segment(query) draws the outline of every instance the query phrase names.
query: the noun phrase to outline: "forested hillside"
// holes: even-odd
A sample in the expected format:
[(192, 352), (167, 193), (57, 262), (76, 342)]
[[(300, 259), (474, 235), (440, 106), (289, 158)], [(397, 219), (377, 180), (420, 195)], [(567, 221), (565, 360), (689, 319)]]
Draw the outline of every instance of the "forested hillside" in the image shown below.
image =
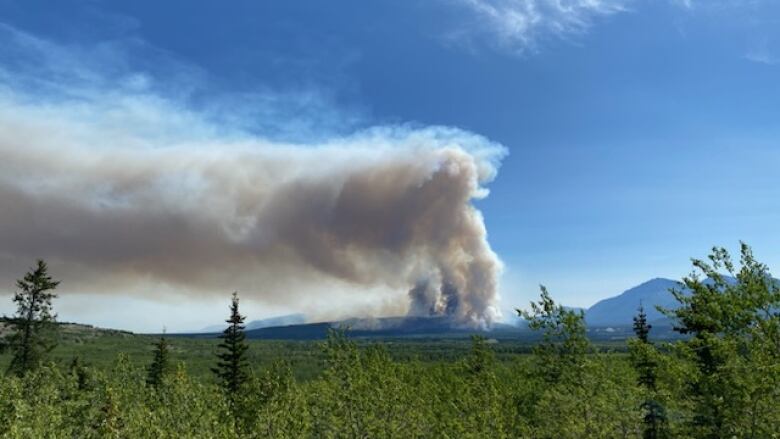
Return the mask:
[[(700, 275), (683, 279), (687, 292), (672, 292), (679, 306), (667, 313), (684, 339), (671, 342), (655, 342), (646, 311), (639, 309), (634, 320), (634, 336), (625, 347), (626, 353), (598, 351), (588, 338), (583, 314), (556, 304), (546, 290), (522, 315), (540, 338), (526, 353), (501, 351), (503, 344), (475, 336), (467, 349), (443, 357), (403, 358), (393, 345), (352, 341), (347, 332), (333, 330), (325, 343), (286, 344), (275, 342), (245, 342), (237, 295), (233, 297), (230, 318), (218, 346), (211, 343), (200, 362), (210, 358), (213, 373), (181, 362), (181, 352), (210, 341), (160, 337), (144, 339), (147, 347), (123, 353), (97, 365), (75, 355), (70, 362), (56, 361), (42, 349), (39, 358), (22, 363), (23, 343), (14, 331), (3, 358), (8, 371), (0, 381), (0, 436), (12, 438), (48, 437), (111, 438), (161, 437), (176, 438), (296, 437), (605, 438), (778, 438), (780, 422), (780, 291), (765, 266), (755, 261), (745, 245), (739, 264), (733, 264), (725, 252), (716, 248), (709, 261), (693, 262)], [(251, 351), (259, 346), (272, 347), (282, 352), (290, 346), (305, 346), (299, 353), (317, 349), (310, 357), (319, 367), (305, 378), (295, 373), (300, 357), (261, 362)], [(15, 317), (12, 326), (25, 328), (22, 317)], [(110, 336), (138, 340), (119, 333)]]

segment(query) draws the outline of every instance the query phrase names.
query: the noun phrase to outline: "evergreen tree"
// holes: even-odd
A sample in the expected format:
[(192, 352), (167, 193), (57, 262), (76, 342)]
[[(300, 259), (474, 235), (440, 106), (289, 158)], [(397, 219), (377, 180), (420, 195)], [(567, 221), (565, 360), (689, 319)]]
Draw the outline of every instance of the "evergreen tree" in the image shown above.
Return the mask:
[(638, 310), (638, 314), (633, 318), (634, 323), (633, 324), (634, 333), (641, 342), (645, 343), (649, 343), (649, 335), (652, 325), (649, 325), (647, 321), (647, 316), (640, 301), (640, 306)]
[(154, 387), (159, 387), (163, 382), (164, 377), (168, 372), (170, 367), (169, 360), (170, 355), (168, 342), (163, 331), (163, 334), (160, 338), (154, 345), (154, 355), (152, 363), (149, 366), (147, 370), (147, 384)]
[(245, 317), (239, 314), (239, 301), (238, 294), (234, 291), (230, 309), (231, 313), (230, 318), (226, 321), (229, 325), (220, 337), (222, 341), (217, 347), (223, 352), (217, 353), (218, 359), (217, 367), (212, 369), (231, 399), (236, 396), (248, 378), (246, 353), (248, 346), (245, 341), (244, 328), (243, 324)]
[(655, 348), (649, 338), (649, 334), (652, 326), (647, 323), (647, 316), (641, 303), (637, 314), (634, 318), (633, 330), (637, 338), (636, 342), (630, 345), (632, 363), (638, 374), (638, 384), (646, 391), (646, 396), (641, 406), (644, 413), (643, 422), (643, 439), (657, 439), (665, 437), (664, 426), (666, 422), (665, 408), (657, 399), (657, 370), (658, 366), (655, 356)]
[(20, 376), (38, 367), (46, 353), (53, 349), (56, 344), (55, 339), (55, 323), (56, 315), (52, 311), (52, 300), (57, 297), (52, 291), (60, 284), (49, 276), (47, 264), (42, 260), (38, 260), (35, 268), (30, 270), (23, 278), (17, 281), (17, 290), (13, 299), (17, 307), (15, 316), (7, 320), (11, 330), (7, 345), (13, 352), (13, 356), (6, 372)]

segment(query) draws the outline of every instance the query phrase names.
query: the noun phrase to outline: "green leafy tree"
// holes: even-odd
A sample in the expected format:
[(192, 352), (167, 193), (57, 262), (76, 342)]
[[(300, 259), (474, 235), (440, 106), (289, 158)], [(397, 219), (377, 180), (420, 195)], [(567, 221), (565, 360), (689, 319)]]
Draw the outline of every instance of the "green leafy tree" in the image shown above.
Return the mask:
[(89, 373), (88, 369), (84, 364), (79, 356), (74, 356), (72, 359), (68, 369), (70, 374), (74, 377), (76, 381), (77, 389), (80, 391), (86, 390), (89, 385)]
[(170, 349), (169, 344), (163, 333), (158, 341), (154, 345), (154, 353), (152, 363), (148, 366), (147, 373), (147, 384), (153, 387), (157, 388), (161, 386), (165, 377), (169, 371), (170, 367)]
[(37, 368), (41, 363), (44, 355), (56, 346), (56, 316), (52, 309), (52, 300), (57, 297), (52, 291), (58, 286), (59, 282), (52, 279), (48, 272), (47, 264), (42, 260), (38, 260), (35, 268), (31, 269), (23, 278), (17, 281), (18, 290), (14, 295), (13, 299), (17, 307), (16, 315), (6, 321), (12, 331), (7, 341), (7, 346), (14, 352), (10, 363), (7, 372), (19, 376)]
[(216, 367), (211, 370), (218, 378), (229, 397), (235, 398), (248, 378), (248, 363), (246, 354), (248, 347), (245, 340), (244, 327), (243, 323), (246, 318), (239, 313), (239, 301), (238, 294), (234, 291), (230, 308), (230, 318), (226, 320), (228, 326), (220, 337), (222, 341), (217, 348), (222, 351), (217, 354), (218, 362)]
[(541, 286), (541, 293), (539, 302), (531, 302), (531, 312), (517, 310), (518, 314), (525, 318), (528, 322), (529, 328), (542, 333), (542, 339), (534, 348), (535, 357), (538, 361), (538, 366), (546, 382), (557, 383), (564, 373), (572, 371), (576, 373), (582, 370), (586, 355), (590, 349), (590, 344), (587, 338), (583, 312), (571, 310), (555, 303), (544, 286)]
[(548, 438), (609, 437), (630, 437), (637, 428), (636, 422), (640, 404), (627, 373), (630, 369), (597, 355), (593, 355), (582, 311), (568, 309), (554, 302), (546, 289), (542, 286), (540, 301), (531, 303), (531, 312), (518, 311), (528, 322), (530, 329), (541, 333), (541, 340), (533, 347), (532, 368), (528, 380), (522, 384), (531, 391), (520, 393), (517, 404), (521, 411), (518, 417), (524, 424), (515, 436)]
[(692, 436), (706, 438), (735, 437), (769, 437), (778, 431), (777, 416), (762, 415), (762, 408), (777, 403), (777, 390), (780, 380), (777, 364), (780, 359), (780, 322), (777, 311), (780, 307), (780, 289), (765, 265), (756, 260), (749, 246), (742, 242), (739, 270), (733, 263), (728, 252), (722, 248), (714, 247), (708, 261), (694, 259), (693, 263), (695, 271), (683, 280), (685, 289), (672, 291), (680, 306), (674, 310), (663, 310), (676, 321), (675, 330), (691, 337), (680, 344), (682, 356), (692, 362), (696, 372), (687, 379), (686, 397), (691, 401), (692, 413), (688, 427)]

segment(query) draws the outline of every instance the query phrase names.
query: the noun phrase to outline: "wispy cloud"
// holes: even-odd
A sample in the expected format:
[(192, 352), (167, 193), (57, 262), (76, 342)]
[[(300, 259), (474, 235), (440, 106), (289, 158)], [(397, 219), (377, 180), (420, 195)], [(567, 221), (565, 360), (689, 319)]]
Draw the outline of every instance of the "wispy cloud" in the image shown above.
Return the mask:
[(563, 39), (586, 32), (598, 18), (625, 11), (632, 0), (461, 0), (457, 0), (473, 13), (478, 22), (477, 26), (459, 33), (459, 37), (470, 38), (479, 35), (488, 36), (500, 47), (516, 53), (523, 53), (537, 50), (540, 43), (547, 39)]
[(752, 49), (748, 51), (745, 55), (745, 59), (752, 62), (769, 65), (777, 65), (780, 61), (776, 56), (772, 55), (769, 51), (765, 49)]
[[(138, 104), (142, 101), (170, 101), (178, 105), (177, 117), (192, 118), (194, 113), (212, 123), (210, 129), (240, 130), (274, 140), (302, 142), (323, 140), (331, 136), (347, 134), (369, 123), (364, 108), (336, 104), (336, 91), (315, 82), (294, 84), (288, 87), (273, 87), (259, 82), (246, 89), (214, 92), (209, 72), (170, 53), (159, 49), (134, 36), (94, 43), (63, 45), (45, 39), (0, 22), (0, 41), (4, 50), (0, 54), (0, 92), (24, 93), (29, 99), (116, 102), (129, 99)], [(156, 118), (138, 114), (140, 124), (154, 123)]]
[(671, 0), (671, 3), (682, 7), (686, 9), (693, 9), (694, 5), (693, 0)]
[[(780, 63), (780, 59), (776, 54), (772, 43), (771, 32), (766, 29), (760, 29), (757, 31), (753, 31), (756, 35), (751, 35), (748, 39), (748, 47), (744, 56), (745, 59), (752, 62), (772, 66)], [(768, 28), (771, 28), (771, 24), (777, 24), (775, 23), (769, 23)]]

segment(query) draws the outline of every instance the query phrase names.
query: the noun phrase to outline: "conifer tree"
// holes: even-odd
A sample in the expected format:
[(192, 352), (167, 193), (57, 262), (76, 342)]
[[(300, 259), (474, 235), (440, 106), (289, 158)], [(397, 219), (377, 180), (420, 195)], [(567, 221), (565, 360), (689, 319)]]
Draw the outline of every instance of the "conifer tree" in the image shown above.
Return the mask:
[(658, 364), (654, 357), (655, 349), (649, 338), (649, 334), (652, 327), (647, 321), (647, 316), (641, 303), (637, 314), (634, 318), (633, 328), (638, 340), (630, 346), (632, 362), (638, 373), (638, 384), (645, 389), (647, 395), (642, 403), (641, 407), (644, 412), (643, 423), (643, 439), (657, 439), (665, 437), (665, 431), (664, 427), (666, 420), (665, 410), (663, 406), (657, 399), (657, 388), (656, 384)]
[(52, 291), (58, 286), (59, 282), (52, 279), (48, 272), (47, 264), (42, 260), (38, 260), (35, 268), (31, 269), (23, 278), (17, 281), (17, 290), (13, 299), (17, 307), (16, 315), (7, 321), (11, 329), (11, 333), (8, 339), (8, 346), (13, 352), (13, 356), (6, 372), (20, 376), (38, 367), (46, 353), (53, 349), (56, 344), (54, 335), (56, 328), (55, 324), (56, 316), (52, 311), (52, 300), (57, 297)]
[(246, 354), (248, 347), (246, 343), (243, 324), (245, 317), (239, 313), (239, 300), (238, 295), (235, 291), (232, 296), (232, 302), (230, 307), (231, 315), (227, 322), (229, 326), (225, 329), (220, 337), (222, 341), (217, 347), (222, 351), (217, 354), (218, 358), (217, 366), (211, 370), (218, 378), (231, 399), (236, 396), (248, 378), (247, 369), (248, 365)]
[(633, 319), (633, 326), (634, 332), (637, 337), (641, 342), (645, 343), (649, 343), (649, 335), (652, 325), (649, 325), (647, 321), (647, 316), (640, 301), (640, 305), (638, 309), (638, 313)]
[(147, 370), (147, 384), (153, 387), (159, 387), (163, 382), (165, 376), (169, 370), (170, 366), (170, 352), (169, 345), (164, 333), (154, 345), (154, 355), (152, 363), (149, 366)]

